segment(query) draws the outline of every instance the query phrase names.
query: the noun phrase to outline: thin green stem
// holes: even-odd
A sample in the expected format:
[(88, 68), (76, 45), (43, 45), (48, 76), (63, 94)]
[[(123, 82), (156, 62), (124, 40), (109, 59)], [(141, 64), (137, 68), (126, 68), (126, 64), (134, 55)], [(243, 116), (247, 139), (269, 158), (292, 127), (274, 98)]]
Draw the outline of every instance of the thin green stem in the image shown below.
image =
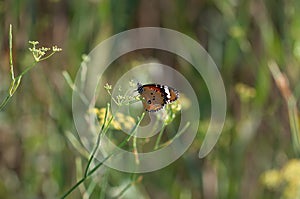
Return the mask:
[[(114, 155), (115, 151), (112, 153), (102, 160), (103, 161), (99, 163), (89, 171), (86, 177), (83, 178), (86, 178), (90, 176), (96, 171), (97, 171), (98, 168), (104, 164), (104, 162)], [(118, 145), (118, 147), (121, 147), (121, 145)]]
[(66, 198), (72, 191), (76, 189), (79, 185), (85, 181), (86, 177), (85, 177), (81, 179), (75, 184), (75, 185), (64, 194), (61, 198), (62, 199)]
[[(97, 171), (98, 168), (104, 164), (104, 162), (114, 155), (116, 151), (116, 148), (111, 154), (106, 157), (93, 168), (81, 179), (66, 192), (61, 198), (62, 199), (66, 198), (70, 193), (71, 193), (82, 183), (90, 176), (96, 171)], [(119, 148), (124, 146), (128, 141), (137, 128), (142, 120), (145, 114), (144, 112), (141, 117), (139, 119), (137, 123), (132, 131), (128, 137), (129, 138), (124, 139), (118, 146)]]
[(140, 99), (135, 99), (130, 101), (126, 104), (124, 105), (130, 105), (135, 103), (141, 101)]
[[(103, 129), (103, 134), (105, 134), (107, 132), (112, 121), (115, 117), (114, 115), (113, 115), (108, 122), (104, 130)], [(117, 110), (118, 110), (118, 109), (117, 108)]]
[(93, 161), (95, 154), (97, 151), (99, 147), (100, 142), (101, 134), (102, 133), (105, 126), (106, 120), (107, 120), (107, 116), (109, 111), (110, 105), (111, 104), (107, 103), (107, 106), (105, 114), (104, 121), (102, 125), (101, 129), (97, 136), (97, 140), (94, 148), (90, 157), (88, 161), (88, 163), (85, 170), (84, 175), (86, 177), (88, 173), (88, 170), (92, 161)]
[(112, 198), (121, 198), (122, 195), (132, 186), (133, 182), (131, 182), (127, 184), (124, 188), (124, 189), (119, 192), (118, 195), (117, 195)]
[(83, 197), (86, 198), (90, 198), (90, 197), (92, 193), (95, 189), (97, 185), (97, 182), (93, 181), (90, 182), (92, 183), (90, 183), (88, 188), (85, 194), (87, 194), (87, 197)]
[(32, 63), (33, 64), (29, 66), (24, 69), (24, 71), (21, 71), (23, 72), (19, 75), (18, 76), (18, 77), (22, 77), (23, 76), (31, 69), (38, 63), (36, 61)]
[(108, 94), (109, 94), (114, 102), (119, 106), (121, 105), (116, 101), (118, 100), (115, 100), (115, 99), (112, 95), (109, 89), (107, 89)]
[(137, 128), (140, 124), (145, 115), (145, 112), (143, 112), (141, 118), (139, 118), (139, 120), (136, 126), (135, 126), (127, 139), (128, 142), (135, 133)]
[[(15, 80), (14, 73), (13, 63), (12, 46), (13, 41), (12, 34), (12, 26), (10, 23), (9, 30), (9, 60), (10, 70), (12, 82), (11, 89), (14, 85)], [(11, 96), (9, 93), (1, 103), (0, 106), (0, 111), (4, 110), (3, 109), (9, 101), (11, 97)]]
[(38, 62), (45, 60), (49, 58), (57, 52), (55, 51), (52, 52), (48, 55), (42, 58), (40, 58)]
[(163, 125), (157, 139), (155, 145), (154, 150), (156, 150), (159, 146), (159, 142), (160, 144), (161, 138), (162, 136), (166, 126), (164, 122)]
[[(18, 89), (19, 85), (21, 81), (21, 79), (29, 70), (35, 66), (37, 62), (34, 62), (33, 64), (25, 68), (25, 69), (21, 74), (16, 77), (14, 77), (13, 66), (14, 65), (10, 64), (11, 70), (11, 74), (12, 80), (11, 85), (9, 89), (8, 94), (5, 99), (1, 102), (0, 109), (1, 112), (3, 109), (12, 97), (17, 89)], [(12, 55), (9, 56), (12, 57)], [(10, 60), (12, 59), (11, 57)], [(11, 54), (11, 51), (10, 52)]]
[(88, 172), (86, 176), (83, 177), (74, 185), (60, 198), (63, 199), (65, 198), (79, 186), (90, 176), (101, 166), (103, 165), (105, 161), (109, 159), (113, 154), (114, 156), (114, 152), (112, 153), (102, 160), (102, 162), (98, 163), (95, 167)]
[[(10, 87), (7, 95), (0, 105), (0, 111), (2, 111), (14, 94), (15, 92), (18, 88), (20, 84), (21, 80), (23, 76), (24, 75), (38, 63), (36, 62), (42, 61), (47, 59), (56, 53), (58, 51), (54, 51), (47, 56), (44, 57), (35, 62), (31, 65), (25, 68), (25, 70), (19, 75), (15, 77), (14, 71), (13, 60), (13, 54), (12, 50), (13, 46), (13, 39), (12, 26), (10, 23), (9, 30), (9, 62), (11, 78), (12, 79)], [(34, 52), (33, 53), (34, 55)]]
[(137, 179), (137, 176), (134, 172), (131, 177), (131, 179), (130, 183), (129, 183), (115, 196), (112, 198), (121, 198), (126, 191), (133, 185), (139, 181), (141, 180)]
[(297, 157), (299, 157), (300, 153), (300, 133), (299, 122), (298, 111), (296, 105), (296, 101), (294, 97), (295, 96), (290, 96), (287, 103), (288, 103), (288, 111), (290, 120), (290, 124), (292, 137), (292, 141), (294, 150)]
[(12, 41), (13, 43), (12, 39), (13, 41), (12, 34), (12, 26), (10, 23), (9, 30), (9, 59), (10, 71), (12, 80), (14, 80), (15, 79), (14, 74), (13, 62), (12, 47)]
[(139, 164), (139, 159), (137, 145), (137, 136), (134, 136), (133, 143), (133, 150), (135, 158), (136, 164)]
[(2, 102), (0, 106), (0, 111), (4, 110), (2, 109), (4, 108), (11, 98), (10, 94), (9, 96), (8, 94), (6, 97)]
[(86, 105), (88, 104), (88, 100), (87, 100), (86, 96), (84, 96), (81, 92), (80, 93), (78, 89), (72, 80), (68, 72), (67, 71), (63, 71), (62, 73), (64, 77), (67, 82), (67, 83), (73, 91), (77, 93), (81, 99)]
[(107, 181), (109, 174), (109, 168), (105, 169), (107, 170), (104, 174), (104, 176), (102, 178), (101, 188), (100, 199), (104, 199), (106, 195), (106, 190), (108, 185), (108, 181)]
[(284, 73), (281, 72), (276, 62), (272, 61), (269, 64), (269, 68), (273, 77), (274, 77), (275, 81), (276, 84), (284, 98), (287, 104), (288, 109), (289, 119), (291, 131), (293, 148), (296, 156), (299, 157), (300, 155), (300, 132), (299, 121), (297, 105), (294, 95), (293, 95), (291, 90), (289, 87), (289, 82), (287, 78)]
[(137, 126), (139, 126), (139, 125), (143, 118), (145, 114), (145, 112), (143, 112), (142, 116), (138, 123), (138, 125), (135, 126), (135, 127), (130, 134), (130, 135), (127, 140), (128, 142), (132, 136), (134, 136), (133, 143), (133, 149), (135, 157), (136, 164), (139, 164), (138, 150), (137, 147), (137, 137), (133, 135), (137, 134), (136, 133)]
[(170, 140), (167, 142), (159, 146), (158, 149), (166, 146), (170, 144), (176, 139), (180, 136), (186, 131), (190, 124), (190, 122), (187, 122), (185, 126)]
[(137, 136), (135, 136), (133, 140), (133, 149), (137, 151)]

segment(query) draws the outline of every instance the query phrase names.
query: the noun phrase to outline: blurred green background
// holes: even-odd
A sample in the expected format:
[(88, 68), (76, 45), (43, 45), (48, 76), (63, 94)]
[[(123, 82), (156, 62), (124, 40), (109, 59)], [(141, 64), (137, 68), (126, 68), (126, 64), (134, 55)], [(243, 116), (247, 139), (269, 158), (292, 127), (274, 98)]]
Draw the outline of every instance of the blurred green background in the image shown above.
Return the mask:
[(300, 198), (300, 165), (294, 139), (298, 136), (291, 130), (290, 123), (300, 122), (291, 120), (288, 113), (296, 110), (287, 104), (276, 85), (268, 66), (272, 63), (276, 63), (289, 81), (290, 88), (296, 100), (300, 95), (300, 66), (300, 1), (244, 0), (119, 0), (46, 0), (42, 1), (24, 0), (1, 0), (0, 8), (0, 100), (3, 100), (10, 86), (9, 59), (9, 24), (13, 24), (13, 49), (15, 73), (18, 74), (34, 61), (29, 49), (28, 40), (38, 40), (42, 46), (58, 45), (63, 51), (40, 63), (23, 77), (21, 84), (10, 102), (0, 114), (0, 198), (26, 198), (30, 199), (47, 198), (59, 198), (80, 179), (88, 160), (76, 142), (77, 133), (72, 118), (72, 91), (61, 73), (67, 70), (73, 80), (81, 63), (83, 54), (88, 54), (98, 43), (115, 34), (133, 28), (149, 26), (163, 27), (178, 31), (198, 41), (210, 54), (219, 68), (226, 88), (227, 98), (227, 113), (225, 126), (218, 143), (210, 154), (203, 159), (199, 159), (197, 154), (204, 136), (210, 117), (210, 100), (205, 85), (195, 83), (200, 81), (191, 67), (181, 67), (172, 55), (163, 52), (147, 53), (137, 56), (132, 55), (129, 62), (125, 57), (117, 61), (119, 65), (152, 58), (181, 70), (192, 83), (199, 96), (200, 108), (203, 112), (197, 137), (187, 152), (179, 159), (162, 170), (134, 176), (140, 180), (132, 181), (132, 174), (124, 173), (107, 168), (102, 168), (72, 193), (68, 198), (159, 198), (168, 199), (211, 198), (230, 199), (241, 198), (245, 199), (260, 198)]

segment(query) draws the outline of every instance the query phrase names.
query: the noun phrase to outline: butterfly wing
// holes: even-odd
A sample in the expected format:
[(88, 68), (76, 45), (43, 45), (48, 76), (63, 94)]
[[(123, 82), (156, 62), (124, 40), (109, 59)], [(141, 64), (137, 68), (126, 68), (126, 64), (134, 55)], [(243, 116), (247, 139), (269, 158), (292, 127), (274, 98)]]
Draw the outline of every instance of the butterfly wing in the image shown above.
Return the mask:
[(167, 101), (169, 103), (176, 101), (179, 97), (179, 94), (177, 90), (173, 88), (169, 87), (168, 86), (169, 94)]
[(142, 97), (143, 99), (143, 105), (146, 111), (150, 112), (154, 112), (159, 110), (163, 108), (165, 104), (170, 103), (177, 100), (179, 96), (178, 92), (177, 90), (167, 86), (156, 84), (152, 84), (142, 85), (138, 83), (138, 88), (137, 90)]
[(157, 85), (152, 84), (150, 85), (144, 85), (141, 92), (140, 93), (143, 98), (142, 103), (143, 101), (143, 105), (146, 111), (150, 112), (154, 112), (159, 110), (163, 108), (165, 103), (165, 98), (164, 93), (163, 93), (161, 88)]

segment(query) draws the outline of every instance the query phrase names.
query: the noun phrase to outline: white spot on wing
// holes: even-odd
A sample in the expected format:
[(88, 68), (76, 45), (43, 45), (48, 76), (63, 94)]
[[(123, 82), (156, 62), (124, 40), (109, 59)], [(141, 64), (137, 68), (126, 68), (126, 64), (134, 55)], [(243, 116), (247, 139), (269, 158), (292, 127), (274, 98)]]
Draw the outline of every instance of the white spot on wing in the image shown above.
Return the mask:
[(164, 86), (164, 90), (167, 95), (168, 100), (171, 98), (170, 91), (168, 87), (169, 86)]

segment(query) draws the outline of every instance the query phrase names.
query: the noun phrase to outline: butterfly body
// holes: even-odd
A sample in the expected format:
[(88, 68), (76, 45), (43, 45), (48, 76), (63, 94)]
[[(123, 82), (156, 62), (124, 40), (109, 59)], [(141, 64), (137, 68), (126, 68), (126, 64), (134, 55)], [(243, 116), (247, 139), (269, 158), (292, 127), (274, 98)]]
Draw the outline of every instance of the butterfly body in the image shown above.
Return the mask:
[(143, 99), (143, 105), (146, 111), (150, 112), (154, 112), (160, 110), (167, 104), (175, 101), (178, 99), (179, 95), (178, 91), (175, 89), (165, 85), (155, 84), (149, 84), (143, 85), (139, 83), (138, 84), (138, 88), (137, 90)]

